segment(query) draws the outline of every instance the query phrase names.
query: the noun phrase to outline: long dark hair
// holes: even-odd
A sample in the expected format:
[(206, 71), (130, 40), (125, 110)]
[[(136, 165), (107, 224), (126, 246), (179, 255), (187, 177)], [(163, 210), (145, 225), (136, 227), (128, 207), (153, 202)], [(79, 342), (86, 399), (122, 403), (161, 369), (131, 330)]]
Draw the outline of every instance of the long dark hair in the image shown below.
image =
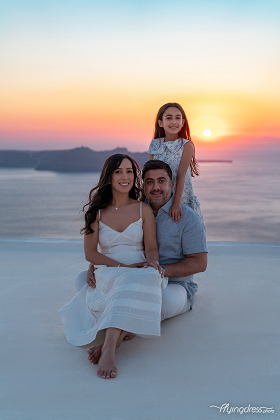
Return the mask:
[(191, 174), (192, 177), (199, 176), (199, 166), (196, 160), (195, 155), (195, 147), (193, 142), (191, 138), (190, 130), (187, 118), (185, 112), (181, 106), (177, 103), (167, 103), (162, 106), (159, 110), (156, 117), (155, 123), (154, 138), (160, 138), (165, 137), (165, 133), (163, 127), (159, 127), (158, 120), (162, 120), (163, 115), (169, 107), (174, 107), (178, 108), (182, 115), (183, 121), (184, 119), (184, 124), (182, 128), (178, 134), (178, 138), (183, 138), (188, 140), (192, 142), (193, 148), (193, 154), (192, 159), (190, 164)]
[(111, 177), (114, 171), (118, 169), (124, 159), (128, 159), (131, 162), (134, 175), (134, 182), (133, 186), (129, 192), (129, 197), (136, 200), (140, 197), (141, 191), (141, 176), (140, 178), (141, 171), (139, 166), (135, 160), (125, 154), (115, 154), (106, 159), (103, 166), (98, 184), (93, 188), (91, 190), (89, 194), (89, 202), (83, 206), (83, 210), (85, 218), (85, 226), (81, 229), (81, 233), (86, 234), (91, 234), (93, 231), (90, 226), (95, 221), (99, 209), (103, 209), (109, 206), (112, 202)]

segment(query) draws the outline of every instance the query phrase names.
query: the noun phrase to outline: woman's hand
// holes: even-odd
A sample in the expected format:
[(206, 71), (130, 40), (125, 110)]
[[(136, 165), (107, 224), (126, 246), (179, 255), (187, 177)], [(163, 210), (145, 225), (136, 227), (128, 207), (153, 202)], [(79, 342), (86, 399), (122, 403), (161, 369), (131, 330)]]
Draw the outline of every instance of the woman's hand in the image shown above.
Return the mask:
[(177, 204), (173, 202), (173, 203), (170, 209), (169, 213), (169, 217), (172, 217), (173, 222), (179, 223), (181, 218), (183, 215), (182, 208), (180, 204)]
[(145, 268), (149, 267), (149, 266), (154, 268), (159, 271), (160, 274), (163, 279), (164, 275), (164, 271), (163, 269), (155, 259), (154, 259), (149, 262), (141, 262), (128, 265), (122, 265), (122, 267), (135, 268)]
[(138, 262), (140, 263), (135, 263), (128, 265), (122, 265), (122, 267), (135, 268), (140, 268), (147, 267), (147, 262)]
[(160, 266), (159, 262), (154, 259), (150, 260), (147, 264), (146, 262), (147, 266), (150, 266), (154, 268), (159, 271), (160, 274), (163, 279), (164, 275), (164, 271), (162, 267)]
[(96, 288), (96, 280), (94, 274), (95, 268), (93, 264), (91, 263), (88, 269), (87, 276), (87, 283), (90, 287), (95, 288)]

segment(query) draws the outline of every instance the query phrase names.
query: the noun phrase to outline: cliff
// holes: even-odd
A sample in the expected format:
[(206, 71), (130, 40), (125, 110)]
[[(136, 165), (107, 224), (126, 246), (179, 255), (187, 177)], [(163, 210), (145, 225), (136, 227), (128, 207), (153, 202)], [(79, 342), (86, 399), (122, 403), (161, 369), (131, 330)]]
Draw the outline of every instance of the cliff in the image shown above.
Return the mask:
[(117, 153), (127, 154), (136, 160), (141, 167), (148, 159), (148, 153), (136, 153), (130, 152), (125, 148), (117, 148), (113, 150), (103, 151), (93, 151), (92, 149), (85, 147), (81, 147), (73, 149), (58, 151), (26, 151), (4, 150), (0, 150), (0, 168), (33, 168), (42, 171), (69, 172), (100, 172), (104, 162), (110, 155)]
[[(100, 172), (105, 161), (110, 155), (118, 153), (127, 154), (137, 161), (141, 168), (148, 159), (148, 153), (144, 152), (130, 152), (125, 148), (117, 148), (113, 150), (101, 151), (95, 151), (87, 147), (80, 147), (75, 149), (65, 150), (43, 151), (27, 151), (5, 150), (0, 150), (0, 168), (33, 168), (39, 171), (72, 172)], [(232, 162), (229, 160), (215, 160), (198, 160), (198, 162)]]

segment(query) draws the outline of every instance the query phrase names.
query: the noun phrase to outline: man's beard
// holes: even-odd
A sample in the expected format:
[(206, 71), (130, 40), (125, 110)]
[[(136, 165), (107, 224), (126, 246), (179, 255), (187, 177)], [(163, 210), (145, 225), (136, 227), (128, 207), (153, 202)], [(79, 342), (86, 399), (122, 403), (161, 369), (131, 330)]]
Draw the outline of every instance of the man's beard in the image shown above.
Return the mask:
[[(172, 191), (164, 193), (166, 192), (159, 190), (154, 190), (150, 192), (149, 197), (147, 197), (149, 203), (154, 204), (159, 204), (166, 203), (171, 197), (171, 192)], [(153, 193), (160, 193), (160, 195), (154, 196), (153, 197)]]

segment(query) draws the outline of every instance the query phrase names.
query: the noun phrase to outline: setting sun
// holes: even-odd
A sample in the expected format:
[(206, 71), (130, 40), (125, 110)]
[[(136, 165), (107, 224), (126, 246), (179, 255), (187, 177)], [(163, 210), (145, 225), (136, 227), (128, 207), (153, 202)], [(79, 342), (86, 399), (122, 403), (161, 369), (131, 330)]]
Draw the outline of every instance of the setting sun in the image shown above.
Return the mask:
[(213, 116), (206, 116), (193, 120), (195, 121), (191, 121), (191, 131), (194, 136), (198, 137), (202, 140), (207, 141), (216, 141), (216, 139), (225, 134), (225, 127), (221, 120)]
[(212, 134), (211, 131), (209, 129), (207, 129), (203, 131), (203, 135), (206, 137), (212, 136), (210, 135)]

